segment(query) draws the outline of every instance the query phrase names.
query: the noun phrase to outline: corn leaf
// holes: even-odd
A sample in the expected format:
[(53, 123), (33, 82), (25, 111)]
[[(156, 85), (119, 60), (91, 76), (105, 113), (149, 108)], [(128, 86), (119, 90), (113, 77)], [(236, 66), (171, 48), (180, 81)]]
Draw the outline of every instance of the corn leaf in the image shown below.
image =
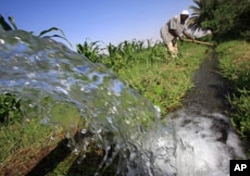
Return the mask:
[(17, 26), (16, 25), (15, 21), (13, 17), (9, 16), (8, 19), (14, 29), (14, 30), (18, 30)]

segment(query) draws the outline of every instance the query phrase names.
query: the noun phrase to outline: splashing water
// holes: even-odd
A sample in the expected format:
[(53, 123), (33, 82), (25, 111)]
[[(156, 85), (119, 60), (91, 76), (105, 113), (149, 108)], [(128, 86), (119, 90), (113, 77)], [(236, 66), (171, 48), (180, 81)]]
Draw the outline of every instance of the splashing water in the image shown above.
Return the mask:
[[(119, 153), (120, 159), (116, 172), (131, 176), (136, 175), (175, 176), (201, 175), (208, 176), (219, 176), (228, 175), (229, 160), (235, 158), (246, 158), (240, 147), (240, 142), (230, 126), (226, 117), (220, 114), (204, 114), (198, 117), (190, 116), (182, 111), (177, 113), (166, 123), (159, 120), (160, 115), (155, 106), (121, 81), (110, 71), (102, 65), (92, 63), (82, 56), (70, 50), (63, 45), (50, 39), (43, 39), (35, 37), (24, 31), (0, 32), (0, 93), (14, 93), (22, 102), (21, 109), (26, 118), (35, 118), (39, 115), (43, 119), (40, 123), (49, 124), (60, 124), (69, 138), (73, 138), (75, 131), (80, 131), (84, 134), (90, 131), (92, 135), (90, 140), (94, 140), (101, 147), (108, 150), (115, 144), (114, 152)], [(76, 149), (89, 143), (78, 143), (73, 144)], [(102, 161), (107, 163), (107, 157)], [(79, 148), (85, 149), (86, 145)]]
[[(90, 140), (94, 140), (98, 146), (104, 149), (109, 149), (111, 145), (115, 144), (117, 149), (126, 146), (129, 139), (136, 140), (144, 130), (149, 129), (152, 124), (159, 118), (159, 113), (151, 103), (121, 81), (109, 70), (102, 65), (98, 64), (94, 64), (81, 55), (70, 50), (63, 45), (47, 38), (37, 38), (24, 31), (14, 31), (6, 32), (2, 31), (0, 37), (0, 93), (11, 93), (16, 95), (17, 99), (21, 100), (21, 108), (22, 112), (26, 118), (35, 118), (41, 115), (43, 124), (60, 124), (64, 129), (66, 136), (73, 139), (75, 132), (80, 130), (83, 134), (88, 133), (92, 134)], [(86, 148), (80, 141), (79, 144), (73, 144), (76, 151), (80, 148)], [(87, 141), (83, 144), (88, 144), (91, 142)]]
[(227, 117), (219, 113), (194, 115), (190, 115), (185, 110), (181, 110), (169, 115), (167, 125), (155, 128), (140, 140), (141, 143), (136, 147), (141, 149), (129, 163), (131, 167), (129, 169), (131, 175), (144, 175), (167, 176), (198, 176), (202, 175), (207, 176), (224, 176), (229, 175), (229, 161), (232, 159), (246, 159), (246, 157), (241, 146), (241, 142), (230, 125), (230, 123)]

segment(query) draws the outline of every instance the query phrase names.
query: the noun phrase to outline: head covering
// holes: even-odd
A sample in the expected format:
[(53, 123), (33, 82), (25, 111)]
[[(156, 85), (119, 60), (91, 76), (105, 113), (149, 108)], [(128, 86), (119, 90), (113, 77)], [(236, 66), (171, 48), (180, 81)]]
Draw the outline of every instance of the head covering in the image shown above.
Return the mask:
[(187, 10), (183, 10), (181, 13), (181, 15), (189, 15), (189, 12)]

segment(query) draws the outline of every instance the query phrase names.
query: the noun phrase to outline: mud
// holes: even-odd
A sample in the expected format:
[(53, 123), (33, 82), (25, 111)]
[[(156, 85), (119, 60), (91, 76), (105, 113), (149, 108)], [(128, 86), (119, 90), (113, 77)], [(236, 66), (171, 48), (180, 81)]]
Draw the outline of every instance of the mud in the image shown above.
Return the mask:
[(215, 113), (213, 112), (225, 114), (230, 110), (230, 106), (226, 97), (230, 90), (230, 85), (222, 76), (218, 71), (218, 59), (215, 52), (211, 50), (207, 53), (205, 58), (198, 71), (194, 74), (193, 80), (195, 87), (188, 92), (183, 102), (185, 108), (192, 113), (196, 112), (197, 113)]

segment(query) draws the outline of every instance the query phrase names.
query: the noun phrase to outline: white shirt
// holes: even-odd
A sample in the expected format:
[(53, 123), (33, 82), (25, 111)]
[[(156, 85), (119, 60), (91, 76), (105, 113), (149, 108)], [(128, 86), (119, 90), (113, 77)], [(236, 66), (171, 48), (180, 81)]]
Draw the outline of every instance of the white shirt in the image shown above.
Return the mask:
[(187, 30), (186, 25), (187, 24), (181, 24), (181, 19), (180, 15), (177, 15), (173, 17), (161, 28), (161, 32), (163, 39), (164, 37), (164, 41), (170, 42), (176, 37), (174, 36), (170, 33), (169, 34), (169, 29), (171, 29), (176, 30), (179, 35), (180, 35), (185, 31)]

